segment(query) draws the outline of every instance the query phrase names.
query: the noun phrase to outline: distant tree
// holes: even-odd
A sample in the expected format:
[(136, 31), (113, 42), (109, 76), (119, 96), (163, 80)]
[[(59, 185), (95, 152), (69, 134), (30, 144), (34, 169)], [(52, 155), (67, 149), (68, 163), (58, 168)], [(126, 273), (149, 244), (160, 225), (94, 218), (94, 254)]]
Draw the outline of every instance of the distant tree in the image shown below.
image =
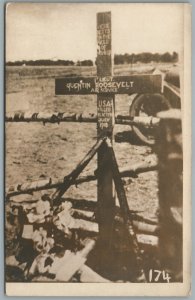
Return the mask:
[(174, 52), (173, 51), (172, 58), (173, 62), (178, 62), (178, 53)]
[(160, 61), (160, 54), (159, 53), (155, 53), (154, 55), (153, 53), (153, 61), (158, 62)]
[(91, 60), (82, 60), (84, 61), (80, 61), (80, 65), (83, 66), (93, 66), (93, 61)]
[(173, 54), (171, 54), (168, 52), (161, 54), (157, 53), (143, 52), (142, 53), (132, 54), (124, 53), (126, 54), (115, 54), (114, 57), (114, 64), (122, 64), (126, 63), (131, 64), (139, 62), (146, 63), (153, 62), (151, 61), (158, 62), (177, 62), (178, 60), (178, 54), (177, 52), (173, 52)]
[(130, 63), (130, 59), (129, 56), (131, 56), (127, 53), (125, 53), (123, 57), (123, 60), (125, 64), (126, 64)]
[(129, 63), (133, 64), (134, 62), (135, 64), (135, 54), (133, 52), (130, 56), (129, 54)]
[(115, 55), (114, 58), (114, 64), (118, 65), (119, 64), (124, 64), (124, 55), (118, 54), (120, 55)]
[(161, 57), (161, 61), (164, 62), (172, 62), (172, 55), (168, 52), (164, 53)]
[(71, 60), (55, 60), (45, 59), (41, 59), (39, 60), (26, 60), (11, 62), (7, 62), (6, 65), (9, 66), (20, 66), (24, 65), (31, 66), (70, 66), (74, 65), (74, 62)]
[(144, 63), (148, 63), (152, 61), (152, 59), (153, 55), (151, 53), (147, 52), (144, 52), (140, 54), (140, 61)]

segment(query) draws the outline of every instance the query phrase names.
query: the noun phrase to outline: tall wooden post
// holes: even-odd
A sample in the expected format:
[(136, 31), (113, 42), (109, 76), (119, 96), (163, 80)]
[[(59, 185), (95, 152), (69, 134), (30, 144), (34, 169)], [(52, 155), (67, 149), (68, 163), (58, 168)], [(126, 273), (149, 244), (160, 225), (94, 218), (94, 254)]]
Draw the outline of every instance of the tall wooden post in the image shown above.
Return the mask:
[[(102, 251), (101, 259), (103, 263), (105, 257), (110, 249), (113, 228), (114, 212), (115, 203), (114, 198), (113, 181), (111, 167), (109, 159), (109, 154), (106, 146), (103, 144), (98, 153), (98, 205), (99, 209), (98, 213), (99, 223), (100, 243), (102, 246)], [(97, 42), (98, 46), (97, 53), (97, 79), (96, 86), (103, 87), (106, 81), (110, 81), (112, 74), (111, 38), (111, 12), (97, 13)], [(97, 95), (97, 116), (98, 114), (97, 133), (98, 137), (109, 137), (112, 144), (113, 140), (114, 112), (114, 95), (110, 94), (100, 94)]]
[(183, 226), (183, 175), (183, 161), (182, 138), (182, 133), (181, 112), (180, 110), (172, 109), (172, 110), (161, 112), (158, 115), (161, 119), (158, 138), (156, 147), (159, 161), (159, 208), (160, 218), (159, 251), (162, 269), (168, 272), (171, 277), (171, 281), (182, 281), (183, 265), (182, 256), (183, 258), (183, 232), (182, 234)]

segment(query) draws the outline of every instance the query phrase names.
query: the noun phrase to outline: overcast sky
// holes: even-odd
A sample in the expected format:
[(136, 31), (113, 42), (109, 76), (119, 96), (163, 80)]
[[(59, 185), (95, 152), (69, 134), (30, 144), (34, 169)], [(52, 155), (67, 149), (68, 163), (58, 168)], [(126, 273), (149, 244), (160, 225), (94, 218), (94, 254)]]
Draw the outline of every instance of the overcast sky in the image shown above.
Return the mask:
[(183, 35), (183, 6), (176, 4), (71, 4), (15, 3), (7, 5), (6, 18), (6, 60), (9, 61), (34, 59), (62, 59), (77, 60), (90, 59), (94, 60), (96, 56), (96, 12), (112, 11), (112, 50), (113, 54), (135, 53), (144, 52), (142, 51), (163, 53), (167, 51), (171, 52), (175, 51), (180, 53), (182, 51)]

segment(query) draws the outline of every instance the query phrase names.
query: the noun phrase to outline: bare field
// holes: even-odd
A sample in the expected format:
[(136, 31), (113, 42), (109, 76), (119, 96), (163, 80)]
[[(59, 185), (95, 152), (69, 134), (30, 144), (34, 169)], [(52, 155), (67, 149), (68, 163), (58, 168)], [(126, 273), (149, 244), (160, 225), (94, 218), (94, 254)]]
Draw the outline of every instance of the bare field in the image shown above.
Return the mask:
[[(88, 151), (91, 146), (96, 142), (96, 124), (71, 123), (49, 124), (44, 125), (39, 123), (8, 123), (6, 126), (6, 186), (49, 177), (57, 179), (62, 178), (70, 172)], [(6, 111), (18, 111), (22, 110), (34, 112), (44, 111), (49, 112), (96, 112), (96, 96), (91, 95), (83, 96), (55, 96), (55, 78), (58, 77), (79, 75), (88, 76), (95, 75), (95, 67), (7, 67), (6, 72)], [(126, 180), (125, 187), (127, 194), (130, 209), (139, 210), (146, 217), (155, 217), (157, 212), (158, 207), (157, 172), (150, 172), (145, 174), (140, 174), (138, 178)], [(121, 167), (131, 167), (134, 163), (147, 161), (156, 160), (156, 156), (150, 147), (139, 144), (133, 135), (130, 127), (118, 125), (115, 128), (115, 142), (114, 146), (119, 166)], [(65, 196), (73, 198), (83, 198), (96, 201), (97, 196), (96, 183), (87, 183), (69, 189)], [(132, 100), (132, 96), (124, 95), (118, 95), (116, 98), (116, 113), (124, 113), (128, 114), (129, 109), (129, 105)], [(130, 75), (131, 70), (129, 66), (117, 66), (114, 71), (115, 74), (126, 75)], [(96, 167), (96, 157), (87, 167), (84, 171), (84, 174), (92, 174)], [(146, 72), (150, 72), (153, 66), (139, 66), (138, 71), (141, 73)], [(169, 68), (169, 65), (163, 68)]]

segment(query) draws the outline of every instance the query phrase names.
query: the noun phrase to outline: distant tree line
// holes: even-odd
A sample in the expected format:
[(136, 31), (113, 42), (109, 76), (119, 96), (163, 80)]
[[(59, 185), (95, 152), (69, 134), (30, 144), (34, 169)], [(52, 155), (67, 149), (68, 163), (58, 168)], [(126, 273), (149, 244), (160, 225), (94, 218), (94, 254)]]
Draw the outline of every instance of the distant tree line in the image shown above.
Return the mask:
[(82, 61), (77, 61), (76, 65), (79, 66), (93, 66), (93, 61), (91, 60), (84, 60)]
[(166, 52), (162, 54), (157, 53), (143, 52), (144, 53), (132, 54), (116, 54), (114, 57), (114, 64), (118, 65), (119, 64), (131, 64), (139, 62), (143, 63), (158, 62), (177, 62), (178, 60), (178, 53), (174, 52), (171, 54), (168, 52)]
[[(139, 62), (143, 63), (158, 62), (173, 62), (173, 63), (178, 61), (178, 53), (174, 52), (171, 55), (168, 51), (162, 54), (157, 53), (143, 52), (143, 53), (134, 54), (134, 53), (130, 54), (124, 53), (126, 54), (115, 54), (114, 57), (114, 63), (115, 65), (122, 64), (131, 64)], [(71, 60), (60, 60), (41, 59), (39, 60), (26, 60), (11, 62), (7, 62), (6, 65), (9, 66), (24, 66), (22, 65), (31, 66), (84, 66), (93, 66), (93, 61), (88, 59), (89, 60), (79, 60), (75, 62)]]
[(8, 66), (45, 66), (72, 66), (76, 65), (81, 66), (93, 66), (93, 62), (92, 60), (88, 60), (78, 61), (75, 63), (74, 61), (70, 60), (48, 60), (50, 59), (45, 60), (41, 59), (42, 60), (24, 60), (20, 61), (8, 62), (5, 64)]

